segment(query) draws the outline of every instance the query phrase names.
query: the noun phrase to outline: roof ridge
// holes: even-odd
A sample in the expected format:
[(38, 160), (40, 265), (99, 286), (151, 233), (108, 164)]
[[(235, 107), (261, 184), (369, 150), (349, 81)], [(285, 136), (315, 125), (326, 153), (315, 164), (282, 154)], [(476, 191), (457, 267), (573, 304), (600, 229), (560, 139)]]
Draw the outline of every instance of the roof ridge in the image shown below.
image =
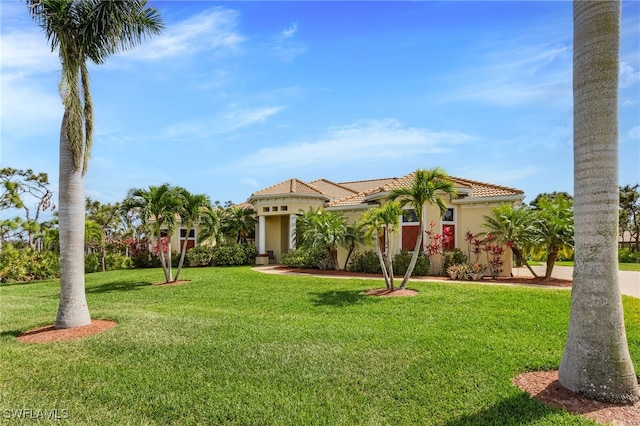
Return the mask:
[(525, 192), (516, 188), (515, 188), (502, 185), (493, 184), (481, 181), (474, 180), (470, 179), (462, 178), (452, 176), (448, 176), (452, 179), (458, 180), (467, 183), (469, 183), (472, 187), (474, 183), (475, 184), (482, 185), (490, 187), (497, 188), (505, 190), (513, 191), (517, 193), (523, 193)]
[(359, 183), (375, 181), (386, 180), (395, 180), (399, 178), (395, 177), (389, 177), (387, 178), (376, 178), (360, 180), (351, 181), (347, 181), (338, 183), (340, 185), (342, 185), (354, 183)]
[(340, 188), (346, 190), (355, 194), (359, 193), (358, 192), (345, 186), (340, 183), (337, 183), (325, 178), (321, 178), (313, 181), (308, 184), (310, 185), (314, 184), (312, 183), (318, 181), (323, 181)]

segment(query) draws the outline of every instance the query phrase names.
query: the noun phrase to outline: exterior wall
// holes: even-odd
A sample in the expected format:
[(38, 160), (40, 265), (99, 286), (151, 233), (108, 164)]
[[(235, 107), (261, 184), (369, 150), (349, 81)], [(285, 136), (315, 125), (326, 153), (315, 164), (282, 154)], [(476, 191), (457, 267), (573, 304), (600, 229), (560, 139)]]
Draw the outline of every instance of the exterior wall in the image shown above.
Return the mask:
[[(323, 207), (324, 202), (321, 198), (307, 197), (299, 197), (295, 195), (291, 197), (284, 196), (255, 200), (254, 205), (257, 215), (265, 217), (265, 251), (273, 251), (279, 263), (282, 254), (288, 252), (290, 237), (289, 232), (290, 214), (298, 214), (311, 208)], [(498, 202), (464, 203), (454, 201), (446, 206), (454, 210), (454, 221), (446, 223), (455, 226), (455, 246), (467, 254), (466, 231), (476, 234), (483, 232), (484, 215), (490, 215), (492, 208), (501, 204)], [(434, 222), (434, 233), (443, 234), (443, 224), (438, 207), (429, 205), (424, 210), (425, 230), (430, 230), (430, 222)], [(412, 241), (403, 241), (400, 233), (396, 233), (394, 239), (390, 245), (393, 252), (399, 251), (401, 247), (415, 247), (415, 235)], [(366, 210), (360, 208), (338, 211), (346, 217), (348, 223), (356, 223)], [(511, 273), (512, 261), (511, 251), (506, 248), (504, 258), (504, 270), (503, 275), (507, 276)], [(344, 267), (348, 249), (341, 246), (338, 250), (338, 264), (340, 268)], [(372, 245), (359, 244), (356, 248), (355, 253), (375, 249)], [(481, 253), (480, 262), (486, 264), (486, 253)], [(416, 225), (406, 224), (406, 228)], [(177, 237), (173, 237), (171, 241), (177, 241)], [(429, 242), (425, 240), (424, 247)]]
[[(467, 230), (475, 235), (481, 232), (486, 232), (486, 230), (482, 225), (484, 222), (484, 216), (490, 216), (493, 208), (498, 206), (502, 203), (478, 203), (474, 204), (463, 204), (458, 206), (460, 212), (459, 216), (460, 220), (456, 232), (460, 239), (457, 247), (467, 254), (467, 245), (465, 240)], [(505, 247), (503, 276), (510, 276), (513, 265), (513, 256), (511, 250)], [(480, 263), (487, 264), (486, 254), (480, 254)], [(471, 262), (475, 259), (469, 259)]]

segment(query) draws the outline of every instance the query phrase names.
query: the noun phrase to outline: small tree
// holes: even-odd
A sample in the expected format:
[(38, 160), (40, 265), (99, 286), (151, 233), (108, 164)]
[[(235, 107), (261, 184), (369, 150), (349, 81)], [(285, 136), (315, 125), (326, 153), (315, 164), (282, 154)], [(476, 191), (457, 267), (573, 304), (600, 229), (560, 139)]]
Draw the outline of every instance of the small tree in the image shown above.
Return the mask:
[[(369, 244), (374, 243), (387, 289), (394, 292), (395, 288), (393, 270), (393, 257), (391, 253), (390, 241), (392, 241), (391, 235), (396, 231), (399, 225), (399, 218), (403, 212), (398, 202), (388, 202), (382, 207), (371, 209), (366, 212), (361, 219), (361, 225), (365, 231), (365, 239)], [(380, 246), (384, 243), (384, 248)]]
[(536, 241), (546, 250), (546, 264), (545, 279), (550, 278), (559, 253), (564, 247), (573, 247), (574, 235), (573, 200), (565, 197), (557, 197), (553, 198), (543, 197), (538, 202), (538, 210), (536, 211), (537, 221)]
[[(156, 240), (156, 245), (165, 277), (166, 282), (173, 281), (171, 269), (171, 265), (170, 250), (167, 248), (170, 243), (170, 237), (175, 225), (175, 220), (182, 207), (183, 203), (180, 192), (173, 187), (166, 183), (159, 186), (150, 186), (148, 190), (137, 188), (130, 189), (126, 198), (123, 203), (124, 209), (129, 210), (134, 209), (138, 211), (144, 225), (150, 233)], [(162, 231), (165, 228), (167, 232), (167, 236), (163, 241)], [(168, 262), (165, 256), (168, 253), (169, 257)]]
[(311, 207), (305, 213), (304, 210), (296, 222), (296, 243), (303, 247), (309, 248), (314, 247), (321, 247), (325, 249), (329, 256), (331, 269), (338, 269), (337, 253), (338, 245), (342, 244), (345, 240), (347, 232), (346, 218), (334, 212), (327, 211), (321, 208), (315, 209)]
[(491, 235), (493, 235), (498, 243), (503, 244), (510, 248), (518, 263), (525, 265), (530, 272), (537, 278), (537, 274), (528, 263), (524, 253), (523, 247), (532, 242), (536, 236), (536, 223), (534, 215), (531, 209), (523, 204), (516, 207), (505, 204), (492, 209), (491, 216), (484, 216), (485, 223), (483, 225)]
[(183, 188), (177, 188), (177, 192), (179, 192), (182, 205), (178, 213), (180, 217), (182, 225), (186, 227), (186, 234), (184, 242), (180, 250), (180, 258), (174, 281), (178, 281), (187, 250), (188, 238), (192, 230), (199, 221), (201, 215), (204, 209), (210, 206), (210, 200), (206, 195), (200, 194), (192, 194), (187, 190)]
[(425, 231), (423, 215), (423, 210), (426, 204), (435, 205), (439, 208), (442, 217), (446, 212), (446, 204), (441, 196), (443, 194), (451, 199), (456, 197), (457, 193), (454, 185), (444, 170), (440, 168), (436, 168), (428, 170), (415, 170), (413, 179), (409, 187), (397, 188), (389, 192), (389, 200), (398, 200), (401, 207), (410, 205), (414, 210), (419, 222), (419, 232), (411, 261), (402, 281), (400, 288), (405, 288), (416, 264), (418, 256), (422, 246), (422, 242)]
[(627, 232), (634, 244), (635, 250), (640, 251), (640, 190), (639, 192), (640, 185), (637, 184), (633, 186), (627, 185), (623, 187), (620, 187), (619, 200), (619, 205), (620, 209), (619, 216), (619, 228), (620, 236), (624, 238), (624, 237)]

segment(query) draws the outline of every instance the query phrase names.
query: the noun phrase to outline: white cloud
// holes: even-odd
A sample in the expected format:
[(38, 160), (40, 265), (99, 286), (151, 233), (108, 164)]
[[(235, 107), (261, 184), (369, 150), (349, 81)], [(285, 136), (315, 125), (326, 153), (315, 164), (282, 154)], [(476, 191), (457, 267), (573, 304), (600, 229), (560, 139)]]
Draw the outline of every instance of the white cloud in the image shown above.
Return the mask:
[(57, 52), (52, 52), (44, 34), (35, 27), (35, 31), (13, 31), (7, 34), (3, 34), (1, 41), (0, 58), (3, 77), (12, 79), (17, 78), (22, 78), (36, 74), (49, 73), (60, 69), (60, 62)]
[(243, 178), (239, 181), (243, 184), (254, 188), (258, 188), (261, 186), (260, 185), (255, 178), (248, 177), (247, 178)]
[(474, 138), (459, 132), (434, 132), (424, 128), (406, 127), (393, 118), (383, 120), (362, 120), (346, 126), (331, 129), (326, 137), (317, 141), (263, 148), (240, 159), (240, 167), (281, 169), (285, 168), (294, 169), (330, 164), (335, 167), (367, 160), (390, 161), (428, 153), (450, 153), (452, 145), (467, 142)]
[(244, 39), (236, 30), (237, 24), (238, 12), (220, 7), (203, 12), (175, 25), (168, 26), (162, 34), (152, 38), (137, 48), (127, 53), (127, 56), (144, 59), (152, 60), (168, 58), (183, 55), (190, 55), (218, 49), (236, 49)]
[(640, 140), (640, 126), (636, 126), (634, 127), (628, 131), (627, 135), (627, 139), (632, 141), (636, 141)]
[(298, 27), (297, 23), (292, 23), (290, 26), (284, 29), (271, 40), (267, 45), (268, 48), (274, 51), (281, 60), (288, 62), (292, 61), (297, 56), (307, 51), (306, 46), (295, 37), (298, 31)]
[(619, 78), (619, 82), (620, 88), (627, 88), (631, 86), (636, 82), (640, 81), (640, 71), (635, 71), (633, 67), (629, 64), (625, 62), (621, 61), (620, 63)]
[(245, 108), (241, 109), (233, 108), (225, 113), (210, 119), (194, 120), (175, 124), (168, 127), (165, 132), (165, 136), (174, 139), (199, 138), (205, 138), (213, 135), (229, 133), (239, 129), (248, 127), (257, 124), (262, 124), (266, 122), (268, 118), (280, 112), (284, 108), (280, 107), (265, 107), (263, 108)]
[(546, 44), (525, 43), (517, 40), (504, 49), (492, 44), (490, 52), (472, 59), (472, 67), (454, 78), (467, 83), (451, 92), (443, 102), (474, 100), (488, 104), (508, 106), (560, 100), (571, 102), (571, 61), (570, 46), (562, 43)]

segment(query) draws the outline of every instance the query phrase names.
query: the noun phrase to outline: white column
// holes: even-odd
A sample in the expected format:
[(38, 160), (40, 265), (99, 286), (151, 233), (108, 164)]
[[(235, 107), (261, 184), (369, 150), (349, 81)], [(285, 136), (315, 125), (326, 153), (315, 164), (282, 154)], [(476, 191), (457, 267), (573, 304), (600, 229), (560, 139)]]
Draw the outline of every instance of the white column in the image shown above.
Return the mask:
[(259, 216), (258, 231), (259, 231), (258, 238), (258, 254), (266, 254), (266, 235), (265, 216)]
[(292, 252), (296, 247), (295, 230), (296, 232), (297, 215), (292, 213), (289, 217), (289, 248)]

